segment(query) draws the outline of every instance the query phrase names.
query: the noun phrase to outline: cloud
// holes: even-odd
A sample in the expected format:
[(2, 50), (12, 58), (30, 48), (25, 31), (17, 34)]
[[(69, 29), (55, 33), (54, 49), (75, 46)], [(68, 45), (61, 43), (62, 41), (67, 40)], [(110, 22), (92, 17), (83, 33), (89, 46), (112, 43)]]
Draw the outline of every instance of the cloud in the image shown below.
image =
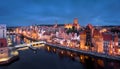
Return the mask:
[(4, 23), (10, 26), (13, 25), (19, 25), (19, 22), (22, 25), (30, 25), (36, 23), (40, 24), (44, 23), (49, 24), (51, 23), (52, 25), (54, 22), (54, 21), (58, 20), (58, 23), (64, 23), (66, 21), (70, 23), (72, 23), (74, 18), (77, 17), (78, 17), (80, 25), (87, 25), (85, 24), (90, 23), (94, 25), (98, 24), (101, 25), (111, 25), (113, 24), (120, 25), (119, 20), (120, 22), (120, 13), (119, 15), (120, 9), (119, 9), (120, 7), (119, 0), (108, 0), (110, 1), (104, 0), (58, 0), (38, 0), (1, 0), (0, 3), (0, 23)]

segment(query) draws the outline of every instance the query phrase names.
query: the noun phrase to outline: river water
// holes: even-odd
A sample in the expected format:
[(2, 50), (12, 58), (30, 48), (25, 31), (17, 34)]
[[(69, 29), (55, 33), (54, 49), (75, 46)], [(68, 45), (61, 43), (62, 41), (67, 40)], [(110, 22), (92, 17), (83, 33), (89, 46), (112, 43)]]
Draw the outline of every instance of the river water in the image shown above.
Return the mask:
[[(23, 50), (19, 50), (19, 59), (7, 65), (0, 66), (0, 69), (120, 69), (120, 63), (119, 61), (109, 60), (104, 58), (100, 58), (91, 56), (78, 53), (76, 53), (72, 52), (59, 49), (54, 48), (48, 46), (44, 46), (39, 49), (35, 51), (34, 51), (30, 49)], [(24, 40), (19, 37), (11, 35), (9, 38), (11, 38), (13, 45), (11, 46), (18, 44), (24, 43), (26, 41)], [(47, 48), (49, 47), (49, 49)]]

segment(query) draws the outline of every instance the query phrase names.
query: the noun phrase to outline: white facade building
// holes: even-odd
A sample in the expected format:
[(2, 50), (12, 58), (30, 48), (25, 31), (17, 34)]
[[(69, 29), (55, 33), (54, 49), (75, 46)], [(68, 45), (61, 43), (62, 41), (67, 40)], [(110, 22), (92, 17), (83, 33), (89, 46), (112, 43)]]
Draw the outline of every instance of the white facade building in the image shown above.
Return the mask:
[(0, 24), (0, 38), (6, 38), (6, 25), (4, 24)]

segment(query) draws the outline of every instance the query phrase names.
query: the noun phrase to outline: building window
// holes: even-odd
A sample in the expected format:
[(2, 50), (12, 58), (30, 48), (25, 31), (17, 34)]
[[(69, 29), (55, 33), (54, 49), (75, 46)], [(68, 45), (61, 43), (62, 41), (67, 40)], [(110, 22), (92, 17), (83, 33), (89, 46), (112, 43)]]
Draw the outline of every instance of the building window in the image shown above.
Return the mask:
[(3, 47), (3, 43), (0, 43), (0, 47)]

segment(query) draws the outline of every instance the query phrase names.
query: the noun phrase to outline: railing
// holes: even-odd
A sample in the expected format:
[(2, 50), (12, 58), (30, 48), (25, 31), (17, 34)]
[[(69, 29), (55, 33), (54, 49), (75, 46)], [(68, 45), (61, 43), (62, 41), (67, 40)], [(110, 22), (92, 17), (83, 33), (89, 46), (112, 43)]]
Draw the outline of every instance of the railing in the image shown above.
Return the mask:
[(28, 47), (35, 50), (38, 49), (32, 46), (35, 44), (46, 44), (46, 42), (44, 41), (38, 41), (40, 42), (35, 42), (27, 44), (22, 44), (14, 46), (14, 48), (19, 48)]

